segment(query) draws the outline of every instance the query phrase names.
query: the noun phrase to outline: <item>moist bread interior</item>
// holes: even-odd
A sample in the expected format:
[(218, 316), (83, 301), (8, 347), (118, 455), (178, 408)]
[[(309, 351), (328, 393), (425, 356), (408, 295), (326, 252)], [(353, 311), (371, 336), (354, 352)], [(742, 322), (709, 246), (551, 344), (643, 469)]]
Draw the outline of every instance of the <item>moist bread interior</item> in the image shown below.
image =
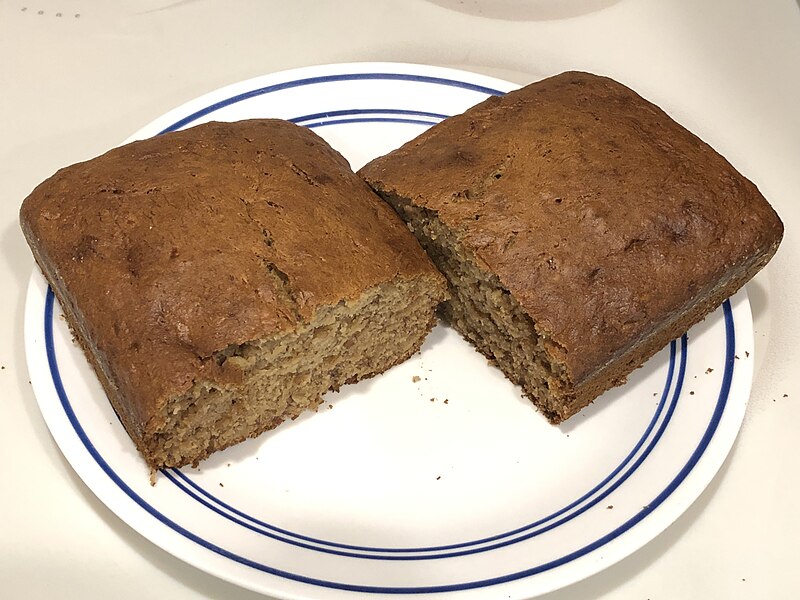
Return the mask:
[(538, 329), (532, 318), (522, 310), (515, 298), (502, 285), (497, 276), (480, 268), (474, 256), (438, 218), (434, 212), (414, 205), (394, 195), (384, 195), (406, 222), (421, 244), (448, 281), (450, 299), (439, 307), (443, 318), (484, 355), (495, 363), (513, 383), (521, 385), (525, 393), (551, 421), (559, 421), (558, 408), (563, 405), (563, 391), (569, 384), (563, 365), (557, 362), (547, 349), (558, 346)]
[(218, 364), (241, 372), (243, 380), (240, 384), (225, 386), (206, 381), (197, 381), (187, 393), (170, 399), (163, 407), (163, 426), (143, 440), (151, 462), (167, 466), (195, 462), (215, 451), (258, 434), (319, 405), (326, 391), (372, 376), (402, 361), (418, 350), (424, 335), (432, 328), (431, 311), (437, 300), (430, 293), (430, 282), (423, 277), (380, 285), (367, 291), (356, 300), (322, 308), (310, 322), (283, 335), (230, 346), (212, 357)]

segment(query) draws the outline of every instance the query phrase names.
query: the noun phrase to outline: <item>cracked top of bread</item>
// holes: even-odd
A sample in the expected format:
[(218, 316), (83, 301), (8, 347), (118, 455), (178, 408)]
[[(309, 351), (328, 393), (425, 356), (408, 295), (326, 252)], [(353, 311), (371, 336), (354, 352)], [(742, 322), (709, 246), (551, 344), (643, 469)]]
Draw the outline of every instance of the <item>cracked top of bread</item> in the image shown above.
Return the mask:
[(224, 383), (237, 376), (213, 360), (214, 354), (228, 347), (288, 330), (311, 318), (319, 307), (355, 299), (366, 289), (398, 278), (441, 277), (397, 215), (351, 170), (346, 160), (311, 130), (284, 121), (267, 119), (225, 123), (214, 122), (124, 145), (94, 159), (62, 169), (37, 187), (24, 202), (21, 211), (21, 224), (38, 261), (50, 279), (60, 281), (78, 322), (103, 368), (133, 405), (133, 422), (145, 423), (163, 397), (186, 391), (197, 378)]
[(724, 158), (650, 102), (611, 79), (581, 72), (567, 72), (499, 97), (491, 97), (460, 116), (450, 117), (395, 151), (369, 163), (360, 172), (376, 190), (435, 212), (486, 269), (495, 275), (531, 317), (540, 331), (558, 344), (572, 381), (577, 384), (703, 293), (759, 253), (773, 253), (783, 234), (783, 224), (753, 183), (738, 173)]

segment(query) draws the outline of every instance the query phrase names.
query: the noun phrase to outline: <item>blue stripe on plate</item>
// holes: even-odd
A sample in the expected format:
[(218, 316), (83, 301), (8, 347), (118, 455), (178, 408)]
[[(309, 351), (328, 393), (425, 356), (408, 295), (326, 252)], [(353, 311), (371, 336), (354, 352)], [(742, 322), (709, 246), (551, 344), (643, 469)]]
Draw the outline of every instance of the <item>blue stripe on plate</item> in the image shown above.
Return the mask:
[[(667, 499), (679, 486), (700, 459), (711, 440), (724, 412), (732, 380), (734, 364), (735, 332), (730, 302), (727, 300), (722, 304), (726, 331), (726, 356), (722, 383), (714, 412), (703, 436), (688, 461), (668, 486), (640, 511), (625, 523), (592, 543), (550, 562), (502, 576), (448, 585), (398, 587), (351, 584), (308, 577), (278, 569), (251, 560), (228, 551), (202, 538), (168, 518), (146, 502), (127, 485), (113, 470), (92, 444), (74, 413), (63, 385), (56, 358), (53, 340), (53, 316), (54, 296), (52, 290), (48, 287), (44, 313), (44, 328), (46, 352), (53, 383), (66, 415), (81, 442), (98, 465), (121, 490), (151, 516), (193, 542), (230, 560), (266, 573), (294, 581), (328, 588), (362, 592), (396, 594), (430, 593), (454, 591), (486, 587), (525, 578), (560, 566), (596, 550), (633, 527)], [(687, 349), (687, 339), (684, 335), (681, 339), (681, 371), (685, 372)]]
[[(382, 548), (347, 544), (323, 540), (300, 534), (269, 524), (233, 507), (216, 497), (179, 470), (162, 471), (165, 475), (172, 474), (167, 478), (186, 493), (220, 515), (253, 531), (258, 531), (264, 535), (290, 543), (295, 543), (281, 536), (288, 536), (299, 540), (333, 548), (366, 552), (392, 554), (430, 553), (464, 548), (486, 544), (527, 532), (528, 534), (502, 543), (485, 546), (469, 551), (425, 555), (416, 558), (445, 558), (490, 550), (534, 537), (568, 521), (581, 514), (604, 499), (635, 472), (659, 441), (670, 420), (681, 391), (681, 385), (676, 386), (666, 415), (654, 437), (629, 470), (609, 487), (604, 487), (631, 462), (650, 435), (663, 413), (674, 376), (676, 345), (674, 340), (670, 345), (670, 359), (666, 381), (657, 409), (644, 433), (624, 460), (596, 486), (582, 496), (565, 507), (539, 520), (507, 532), (471, 541), (445, 545), (414, 548)], [(580, 505), (579, 509), (559, 519), (563, 515)], [(358, 554), (364, 558), (375, 558), (374, 555)], [(316, 549), (322, 552), (330, 551), (325, 547)], [(599, 492), (597, 496), (589, 502), (583, 503)], [(679, 382), (683, 381), (682, 371), (679, 375)], [(298, 544), (307, 548), (308, 544)], [(390, 558), (382, 555), (378, 558)], [(198, 494), (206, 499), (198, 498)], [(208, 500), (215, 505), (209, 505)], [(414, 557), (401, 557), (405, 559)]]
[[(250, 530), (286, 543), (326, 553), (368, 559), (397, 560), (423, 560), (449, 558), (493, 550), (526, 540), (551, 530), (573, 519), (601, 501), (622, 484), (644, 461), (659, 441), (670, 421), (681, 393), (686, 361), (681, 355), (678, 383), (673, 393), (666, 415), (649, 445), (633, 464), (630, 470), (590, 502), (560, 519), (555, 519), (580, 504), (598, 490), (602, 489), (636, 454), (653, 429), (664, 409), (674, 370), (676, 347), (674, 340), (670, 345), (670, 362), (667, 380), (658, 408), (645, 433), (625, 460), (595, 488), (566, 507), (540, 520), (509, 532), (469, 542), (424, 548), (375, 548), (330, 542), (294, 533), (258, 520), (234, 508), (215, 497), (178, 470), (162, 471), (170, 481), (187, 494), (214, 512)], [(529, 533), (502, 542), (459, 551), (441, 552), (474, 546), (510, 537), (527, 531)], [(288, 539), (275, 533), (287, 535), (296, 539)], [(328, 547), (317, 547), (304, 542), (323, 545)], [(235, 514), (224, 512), (220, 507)], [(364, 554), (364, 550), (374, 554)], [(363, 552), (351, 552), (356, 549)]]
[(178, 130), (204, 116), (230, 105), (255, 97), (292, 88), (333, 82), (366, 80), (407, 81), (453, 87), (490, 95), (503, 95), (505, 92), (484, 86), (446, 78), (398, 73), (350, 73), (313, 77), (279, 83), (248, 91), (214, 103), (181, 119), (158, 133), (163, 133)]
[(398, 123), (420, 125), (431, 126), (438, 123), (435, 121), (429, 121), (418, 119), (402, 118), (380, 117), (367, 117), (365, 118), (358, 118), (342, 119), (304, 124), (305, 127), (314, 128), (331, 125), (335, 125), (353, 123), (366, 123), (370, 122), (375, 123), (379, 122), (392, 123)]
[(436, 121), (441, 120), (451, 115), (446, 114), (415, 110), (388, 108), (379, 108), (375, 109), (364, 108), (360, 109), (355, 109), (335, 110), (324, 112), (320, 112), (289, 119), (289, 121), (297, 124), (301, 124), (310, 121), (325, 120), (345, 116), (382, 114), (395, 115), (401, 115), (432, 118)]

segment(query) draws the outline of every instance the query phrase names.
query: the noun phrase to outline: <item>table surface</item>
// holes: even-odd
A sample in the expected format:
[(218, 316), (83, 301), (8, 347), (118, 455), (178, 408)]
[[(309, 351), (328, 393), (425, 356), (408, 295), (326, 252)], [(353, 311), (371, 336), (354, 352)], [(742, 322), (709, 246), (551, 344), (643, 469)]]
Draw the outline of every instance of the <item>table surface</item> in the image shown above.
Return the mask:
[(0, 386), (4, 390), (0, 408), (0, 595), (5, 598), (223, 598), (241, 600), (263, 597), (219, 580), (177, 560), (136, 533), (101, 503), (70, 468), (49, 434), (31, 391), (23, 350), (24, 297), (33, 262), (18, 226), (18, 206), (32, 188), (60, 167), (98, 155), (167, 110), (217, 87), (258, 75), (300, 66), (352, 61), (393, 61), (452, 66), (525, 83), (566, 70), (579, 69), (609, 75), (630, 85), (710, 143), (759, 186), (784, 220), (787, 235), (775, 260), (747, 286), (754, 312), (756, 367), (751, 399), (740, 435), (725, 465), (704, 493), (678, 521), (637, 553), (595, 576), (547, 596), (546, 600), (681, 598), (796, 598), (800, 592), (800, 571), (794, 563), (800, 537), (800, 471), (794, 463), (800, 448), (800, 315), (795, 298), (800, 291), (800, 254), (793, 227), (800, 222), (800, 11), (796, 0), (528, 0), (445, 0), (293, 2), (194, 0), (122, 0), (109, 3), (71, 0), (5, 0), (0, 5), (0, 282), (9, 293), (0, 298)]

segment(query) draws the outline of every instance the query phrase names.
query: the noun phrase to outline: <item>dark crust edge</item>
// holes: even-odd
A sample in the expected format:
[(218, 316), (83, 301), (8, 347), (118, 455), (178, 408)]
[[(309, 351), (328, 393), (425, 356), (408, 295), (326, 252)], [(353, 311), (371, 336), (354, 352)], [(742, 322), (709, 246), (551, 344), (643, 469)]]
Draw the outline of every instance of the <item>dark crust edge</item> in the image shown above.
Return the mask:
[(115, 386), (111, 377), (106, 371), (110, 367), (99, 359), (99, 351), (91, 342), (88, 334), (81, 325), (82, 321), (77, 314), (77, 310), (55, 267), (45, 254), (31, 228), (23, 205), (20, 218), (20, 225), (36, 262), (59, 302), (71, 332), (93, 369), (122, 425), (149, 466), (153, 469), (152, 461), (147, 452), (143, 437), (143, 430), (137, 418), (131, 411), (127, 410), (119, 389)]
[(720, 281), (707, 293), (700, 293), (655, 330), (577, 385), (568, 402), (557, 412), (544, 412), (551, 424), (559, 424), (587, 406), (607, 390), (625, 384), (627, 376), (642, 365), (670, 342), (684, 334), (694, 325), (701, 321), (741, 288), (767, 264), (776, 252), (781, 240), (780, 236), (772, 244), (750, 258), (731, 276)]

